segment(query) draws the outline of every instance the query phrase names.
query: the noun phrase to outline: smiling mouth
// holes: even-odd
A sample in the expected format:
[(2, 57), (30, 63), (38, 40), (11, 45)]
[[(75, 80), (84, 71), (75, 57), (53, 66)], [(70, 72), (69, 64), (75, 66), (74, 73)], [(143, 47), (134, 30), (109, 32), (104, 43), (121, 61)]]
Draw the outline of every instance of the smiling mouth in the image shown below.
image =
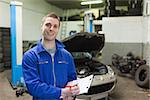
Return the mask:
[(45, 32), (45, 35), (48, 35), (53, 36), (55, 34), (51, 32)]

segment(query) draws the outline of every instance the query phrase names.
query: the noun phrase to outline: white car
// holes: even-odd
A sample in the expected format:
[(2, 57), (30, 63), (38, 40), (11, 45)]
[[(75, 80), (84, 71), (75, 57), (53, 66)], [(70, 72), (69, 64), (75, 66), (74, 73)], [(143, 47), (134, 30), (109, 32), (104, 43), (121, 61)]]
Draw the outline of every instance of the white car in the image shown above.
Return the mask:
[(116, 76), (114, 72), (111, 67), (100, 62), (99, 60), (95, 59), (95, 55), (104, 47), (105, 39), (104, 34), (91, 33), (83, 32), (81, 33), (77, 33), (71, 36), (70, 36), (62, 41), (66, 47), (65, 48), (72, 53), (72, 54), (74, 58), (75, 63), (78, 77), (81, 78), (85, 77), (92, 74), (94, 75), (94, 78), (92, 82), (91, 86), (89, 90), (85, 95), (89, 95), (101, 93), (105, 93), (104, 92), (109, 94), (114, 88), (116, 84)]

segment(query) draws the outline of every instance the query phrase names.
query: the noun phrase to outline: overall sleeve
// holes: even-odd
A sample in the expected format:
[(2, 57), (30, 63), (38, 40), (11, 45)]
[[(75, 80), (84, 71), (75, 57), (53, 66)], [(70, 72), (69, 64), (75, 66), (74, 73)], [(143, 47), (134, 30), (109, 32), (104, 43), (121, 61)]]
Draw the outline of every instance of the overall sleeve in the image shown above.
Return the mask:
[(34, 53), (35, 52), (27, 52), (26, 54), (25, 52), (22, 63), (23, 70), (23, 74), (26, 85), (29, 92), (32, 96), (43, 98), (59, 98), (61, 94), (61, 88), (55, 87), (51, 85), (49, 85), (45, 83), (40, 81), (39, 75), (37, 67), (38, 61), (37, 63), (37, 58)]

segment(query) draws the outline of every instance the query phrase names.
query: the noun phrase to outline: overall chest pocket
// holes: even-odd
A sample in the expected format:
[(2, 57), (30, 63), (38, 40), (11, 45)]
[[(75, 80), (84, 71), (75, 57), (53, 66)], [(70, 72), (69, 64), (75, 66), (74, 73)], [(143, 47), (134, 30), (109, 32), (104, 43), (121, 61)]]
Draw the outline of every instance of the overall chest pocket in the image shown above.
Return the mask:
[(38, 67), (37, 65), (39, 74), (40, 74), (42, 75), (48, 71), (50, 71), (50, 65), (48, 61), (49, 60), (40, 60), (38, 63)]
[(52, 66), (48, 60), (40, 60), (38, 63), (38, 70), (39, 76), (41, 81), (46, 83), (49, 84), (53, 84), (53, 77)]
[(50, 59), (48, 55), (44, 52), (43, 52), (39, 54), (38, 57), (38, 66), (40, 70), (42, 67), (48, 67), (46, 66), (50, 65), (50, 60), (48, 59)]
[(68, 68), (67, 68), (68, 66), (68, 62), (65, 60), (58, 60), (57, 65), (58, 63), (59, 68), (64, 71), (66, 70), (66, 72)]
[(57, 63), (57, 67), (56, 72), (57, 70), (57, 75), (59, 79), (57, 80), (59, 88), (60, 87), (64, 87), (66, 84), (68, 80), (68, 62), (65, 60), (58, 60)]
[(42, 60), (44, 61), (39, 61), (38, 64), (40, 65), (44, 64), (48, 64), (48, 60)]
[(38, 62), (39, 68), (41, 67), (45, 67), (48, 66), (48, 62), (49, 64), (48, 60), (42, 60)]

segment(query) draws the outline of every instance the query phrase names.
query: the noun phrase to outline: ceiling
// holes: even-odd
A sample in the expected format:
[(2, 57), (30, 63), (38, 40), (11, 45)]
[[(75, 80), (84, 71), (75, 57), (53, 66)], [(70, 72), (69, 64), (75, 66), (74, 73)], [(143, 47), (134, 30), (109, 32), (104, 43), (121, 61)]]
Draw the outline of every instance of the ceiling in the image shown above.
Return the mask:
[[(62, 9), (82, 9), (82, 8), (89, 8), (89, 6), (88, 5), (82, 5), (80, 4), (81, 3), (81, 1), (83, 1), (83, 0), (46, 0), (47, 2), (51, 4), (54, 5)], [(93, 5), (91, 5), (91, 8), (98, 8), (98, 7), (101, 7), (104, 6), (104, 3), (101, 4), (93, 4)], [(84, 1), (85, 1), (85, 0)]]
[[(47, 0), (46, 0), (47, 2), (58, 7), (62, 9), (78, 9), (89, 8), (89, 5), (84, 5), (84, 6), (79, 3), (82, 3), (80, 2), (84, 0)], [(117, 6), (127, 6), (128, 5), (128, 1), (130, 0), (115, 0)], [(104, 7), (105, 3), (106, 0), (103, 0), (104, 2), (100, 4), (93, 4), (92, 3), (91, 8), (97, 8)]]

